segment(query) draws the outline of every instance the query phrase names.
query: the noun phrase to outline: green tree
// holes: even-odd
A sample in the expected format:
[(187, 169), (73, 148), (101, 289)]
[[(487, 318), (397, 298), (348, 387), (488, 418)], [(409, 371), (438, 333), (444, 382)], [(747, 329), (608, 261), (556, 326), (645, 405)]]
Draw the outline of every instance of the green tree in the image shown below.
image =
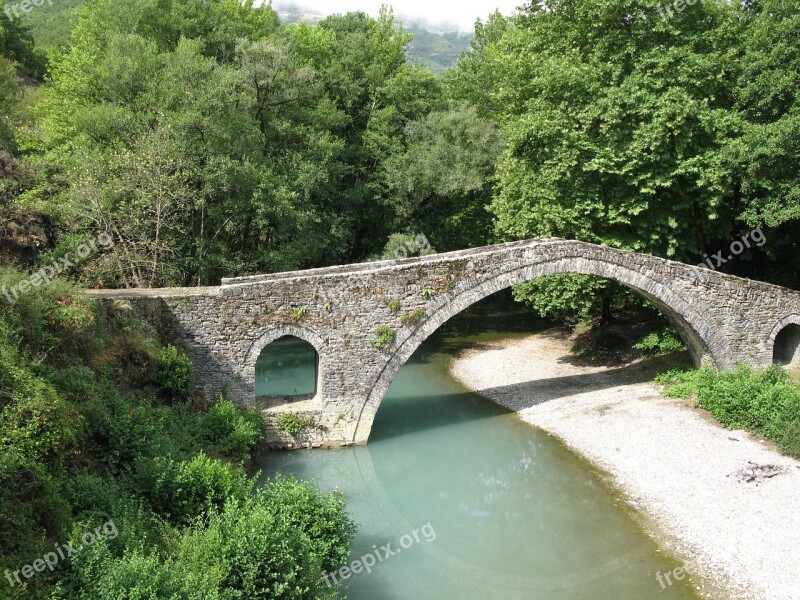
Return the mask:
[(773, 281), (796, 288), (800, 282), (800, 263), (784, 258), (797, 255), (800, 248), (800, 187), (796, 167), (800, 159), (800, 56), (797, 49), (800, 38), (800, 3), (771, 0), (746, 4), (748, 24), (744, 38), (735, 105), (745, 121), (741, 138), (729, 146), (729, 157), (737, 191), (735, 198), (740, 219), (748, 229), (763, 226), (769, 229), (769, 243), (761, 249), (766, 255), (760, 264), (755, 264), (742, 274), (767, 277)]
[(10, 18), (4, 9), (15, 4), (6, 0), (0, 0), (0, 55), (18, 64), (24, 74), (37, 79), (43, 78), (46, 68), (46, 62), (41, 53), (37, 51), (30, 29), (21, 19)]
[[(791, 196), (791, 179), (780, 174), (792, 159), (793, 126), (787, 106), (773, 108), (772, 115), (787, 113), (780, 132), (760, 132), (771, 139), (761, 162), (744, 132), (755, 135), (737, 102), (743, 79), (759, 81), (744, 70), (742, 39), (755, 38), (751, 68), (775, 74), (775, 97), (786, 105), (786, 90), (796, 82), (788, 44), (771, 49), (772, 59), (761, 65), (768, 43), (751, 28), (759, 19), (747, 17), (747, 9), (735, 3), (700, 2), (665, 20), (659, 13), (659, 3), (652, 0), (554, 1), (524, 7), (518, 16), (508, 19), (495, 17), (479, 29), (475, 53), (463, 58), (448, 87), (463, 96), (471, 89), (488, 90), (480, 110), (498, 120), (510, 143), (498, 167), (498, 192), (492, 203), (497, 234), (504, 239), (554, 236), (589, 241), (694, 263), (741, 236), (747, 226), (764, 222), (763, 211), (747, 209), (756, 198), (741, 175), (759, 163), (787, 185), (761, 196), (777, 200), (778, 216), (795, 214), (796, 199)], [(787, 10), (781, 17), (757, 3), (752, 10), (785, 40), (793, 40), (794, 12)], [(724, 268), (747, 273), (747, 259), (743, 257)], [(538, 287), (540, 293), (558, 293), (554, 286)], [(777, 154), (781, 162), (769, 162)]]
[(491, 231), (491, 217), (485, 207), (491, 198), (493, 176), (497, 160), (503, 149), (502, 136), (494, 123), (478, 116), (476, 108), (460, 107), (448, 110), (432, 112), (408, 124), (406, 128), (407, 147), (387, 160), (385, 169), (387, 184), (396, 202), (399, 225), (404, 223), (409, 230), (424, 231), (439, 250), (452, 250), (481, 245), (488, 241)]

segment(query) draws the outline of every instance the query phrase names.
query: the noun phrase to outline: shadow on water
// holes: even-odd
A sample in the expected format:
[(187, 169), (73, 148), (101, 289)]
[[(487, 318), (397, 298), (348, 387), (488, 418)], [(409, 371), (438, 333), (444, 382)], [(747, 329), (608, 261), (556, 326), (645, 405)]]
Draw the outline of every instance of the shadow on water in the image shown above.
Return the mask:
[(508, 410), (496, 404), (490, 403), (472, 393), (466, 392), (443, 395), (438, 394), (435, 401), (421, 403), (418, 396), (394, 397), (391, 402), (380, 408), (380, 418), (376, 418), (370, 437), (370, 444), (400, 436), (414, 434), (434, 429), (453, 426), (468, 422), (510, 414)]

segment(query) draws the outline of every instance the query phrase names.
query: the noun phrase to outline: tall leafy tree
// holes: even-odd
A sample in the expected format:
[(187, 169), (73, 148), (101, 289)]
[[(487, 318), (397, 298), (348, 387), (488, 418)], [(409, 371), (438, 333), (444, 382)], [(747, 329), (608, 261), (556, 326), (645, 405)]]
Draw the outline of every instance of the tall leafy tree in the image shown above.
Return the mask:
[(393, 155), (386, 163), (386, 178), (398, 211), (398, 223), (407, 223), (407, 228), (426, 232), (435, 246), (441, 250), (452, 250), (482, 245), (489, 241), (491, 234), (491, 216), (486, 209), (491, 197), (493, 176), (497, 161), (503, 149), (503, 140), (498, 128), (492, 121), (481, 118), (474, 107), (459, 107), (444, 111), (435, 111), (409, 123), (406, 128), (407, 148)]
[[(497, 17), (482, 26), (474, 54), (463, 58), (449, 88), (466, 97), (471, 89), (486, 90), (486, 100), (474, 100), (501, 124), (510, 144), (498, 167), (498, 192), (491, 207), (496, 216), (496, 233), (503, 239), (555, 236), (585, 240), (695, 263), (768, 219), (751, 190), (757, 182), (746, 176), (748, 170), (769, 168), (770, 194), (760, 185), (760, 196), (773, 202), (770, 212), (780, 220), (795, 213), (791, 179), (780, 175), (770, 158), (779, 155), (788, 163), (793, 159), (791, 110), (773, 106), (769, 124), (782, 132), (754, 128), (739, 99), (749, 69), (772, 73), (776, 99), (787, 104), (787, 88), (796, 89), (792, 60), (794, 10), (777, 12), (765, 4), (700, 2), (664, 19), (654, 0), (602, 0), (595, 2), (557, 0), (527, 5), (511, 20)], [(534, 296), (558, 294), (559, 286), (530, 285), (518, 292), (536, 304), (551, 302)], [(759, 19), (762, 27), (787, 41), (767, 53), (765, 33), (757, 33)], [(758, 143), (758, 132), (771, 140), (760, 162), (752, 151)], [(751, 264), (743, 257), (723, 268), (746, 275)], [(771, 187), (776, 175), (785, 182), (779, 195)], [(743, 39), (754, 47), (749, 61)], [(597, 287), (608, 300), (609, 287), (605, 285)], [(566, 295), (573, 286), (560, 286)], [(775, 126), (781, 114), (787, 119)]]

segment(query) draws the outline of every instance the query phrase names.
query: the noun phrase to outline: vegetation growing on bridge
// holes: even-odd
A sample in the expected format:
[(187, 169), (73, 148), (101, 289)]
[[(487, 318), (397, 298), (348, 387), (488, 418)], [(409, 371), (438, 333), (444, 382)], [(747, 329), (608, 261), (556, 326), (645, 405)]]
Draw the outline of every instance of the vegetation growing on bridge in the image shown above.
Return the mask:
[(400, 318), (401, 324), (406, 325), (414, 326), (422, 320), (426, 314), (427, 310), (423, 307), (419, 307), (411, 311), (407, 312), (403, 314)]
[(376, 338), (373, 344), (376, 348), (384, 348), (392, 344), (396, 337), (396, 330), (388, 325), (380, 325), (376, 330)]
[(315, 418), (310, 415), (301, 415), (290, 412), (284, 412), (279, 415), (276, 420), (276, 424), (280, 430), (293, 436), (298, 435), (303, 429), (315, 426), (316, 422)]

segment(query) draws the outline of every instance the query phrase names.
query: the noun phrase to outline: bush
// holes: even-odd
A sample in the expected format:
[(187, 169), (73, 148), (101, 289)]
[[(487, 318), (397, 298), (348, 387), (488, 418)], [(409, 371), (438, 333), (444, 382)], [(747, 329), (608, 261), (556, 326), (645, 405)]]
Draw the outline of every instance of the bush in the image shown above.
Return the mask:
[(671, 327), (666, 326), (659, 331), (649, 333), (633, 346), (635, 349), (639, 350), (646, 356), (658, 356), (676, 353), (685, 350), (685, 347), (676, 331)]
[(83, 600), (93, 600), (97, 598), (135, 600), (163, 599), (176, 600), (187, 598), (209, 598), (214, 596), (198, 595), (199, 590), (186, 584), (184, 571), (171, 560), (164, 560), (156, 553), (135, 549), (118, 558), (113, 556), (106, 550), (104, 544), (99, 544), (80, 554), (80, 560), (75, 562), (77, 568), (90, 573), (81, 573), (82, 584), (79, 589), (79, 598)]
[[(73, 286), (60, 278), (20, 296), (11, 304), (4, 294), (0, 294), (0, 308), (5, 308), (3, 315), (13, 331), (19, 334), (25, 341), (26, 349), (29, 354), (39, 356), (48, 356), (55, 362), (63, 365), (63, 359), (75, 353), (84, 343), (94, 319), (93, 305)], [(0, 285), (12, 289), (21, 282), (29, 279), (28, 275), (6, 267), (0, 267)]]
[[(62, 589), (59, 597), (136, 599), (165, 598), (187, 600), (238, 600), (261, 599), (334, 600), (337, 591), (328, 589), (321, 577), (324, 565), (337, 566), (346, 560), (355, 528), (344, 511), (344, 500), (338, 495), (323, 495), (316, 488), (296, 480), (278, 479), (252, 495), (232, 496), (222, 509), (211, 513), (207, 523), (196, 522), (190, 527), (180, 530), (166, 528), (162, 532), (166, 539), (164, 547), (152, 543), (154, 523), (146, 514), (129, 512), (118, 521), (119, 538), (112, 541), (103, 541), (75, 556), (68, 567), (72, 572), (71, 586)], [(144, 541), (137, 541), (136, 534), (141, 534)], [(66, 593), (70, 587), (79, 593)]]
[(303, 428), (314, 426), (316, 422), (313, 416), (307, 416), (299, 415), (295, 413), (286, 412), (280, 414), (277, 418), (276, 423), (279, 429), (284, 432), (294, 436), (301, 432)]
[(696, 396), (698, 406), (709, 410), (719, 422), (728, 427), (747, 430), (767, 437), (777, 442), (784, 451), (796, 456), (800, 455), (800, 386), (792, 382), (787, 373), (777, 365), (758, 373), (747, 366), (741, 366), (735, 370), (720, 373), (710, 369), (696, 370), (683, 373), (672, 371), (658, 377), (657, 382), (667, 385), (665, 394), (675, 397), (685, 397)]
[(148, 501), (153, 511), (176, 525), (187, 525), (198, 520), (204, 520), (211, 515), (221, 510), (228, 500), (246, 498), (253, 486), (242, 469), (216, 459), (212, 459), (201, 453), (188, 461), (177, 461), (163, 457), (149, 458), (143, 457), (138, 460), (134, 479), (137, 493)]
[(184, 399), (188, 397), (191, 388), (193, 371), (192, 363), (186, 354), (178, 350), (175, 346), (169, 345), (159, 351), (156, 361), (156, 382), (160, 390), (167, 395), (175, 398)]
[(281, 517), (306, 534), (313, 541), (315, 554), (320, 560), (324, 570), (333, 570), (347, 560), (356, 528), (346, 513), (346, 502), (343, 494), (333, 493), (323, 495), (313, 484), (279, 476), (265, 487), (262, 493), (263, 501), (271, 513)]
[(257, 447), (264, 439), (264, 419), (258, 411), (252, 410), (240, 411), (229, 399), (221, 398), (208, 411), (200, 420), (200, 434), (210, 450), (225, 456), (241, 461), (245, 461), (249, 459), (253, 449)]
[(207, 528), (197, 528), (185, 536), (180, 549), (180, 559), (183, 564), (198, 565), (193, 571), (208, 572), (205, 582), (208, 587), (215, 586), (220, 592), (219, 597), (232, 600), (267, 599), (282, 600), (332, 598), (331, 592), (321, 579), (322, 567), (312, 540), (288, 520), (275, 515), (259, 493), (255, 497), (229, 503), (221, 514), (214, 517)]

